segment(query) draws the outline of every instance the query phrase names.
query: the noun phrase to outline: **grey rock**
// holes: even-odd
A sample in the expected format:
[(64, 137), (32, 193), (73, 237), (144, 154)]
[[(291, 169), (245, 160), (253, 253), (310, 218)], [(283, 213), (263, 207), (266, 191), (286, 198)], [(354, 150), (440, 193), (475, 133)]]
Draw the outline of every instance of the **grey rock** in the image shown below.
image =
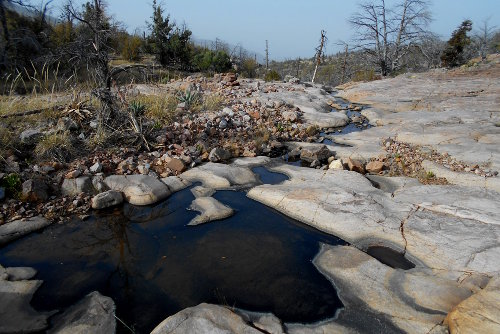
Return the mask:
[(116, 329), (115, 310), (115, 304), (111, 298), (103, 296), (97, 292), (92, 292), (76, 304), (67, 309), (64, 313), (55, 317), (53, 321), (54, 327), (47, 333), (54, 334), (85, 334), (89, 333), (98, 334), (104, 334), (115, 333)]
[(206, 223), (217, 220), (221, 220), (229, 217), (233, 215), (234, 211), (229, 207), (221, 203), (215, 199), (211, 197), (199, 197), (194, 200), (191, 205), (189, 209), (200, 212), (201, 214), (192, 219), (188, 225), (192, 226)]
[(169, 177), (161, 179), (162, 182), (167, 185), (171, 193), (174, 193), (178, 191), (182, 190), (191, 185), (191, 183), (177, 176), (169, 176)]
[(227, 107), (225, 107), (224, 109), (223, 107), (222, 113), (227, 116), (232, 117), (234, 116), (234, 113), (232, 109)]
[(297, 113), (293, 111), (284, 111), (282, 115), (284, 120), (287, 121), (293, 122), (297, 121), (299, 117)]
[(217, 147), (212, 149), (209, 155), (209, 160), (212, 162), (216, 162), (227, 161), (227, 160), (231, 159), (232, 156), (230, 152), (227, 150), (220, 147)]
[(333, 152), (329, 150), (327, 146), (325, 145), (321, 145), (323, 146), (311, 147), (306, 147), (302, 148), (301, 152), (300, 157), (303, 160), (311, 163), (316, 160), (320, 161), (327, 161), (329, 157), (333, 156)]
[(9, 223), (0, 226), (0, 246), (3, 246), (10, 242), (30, 233), (41, 229), (51, 224), (51, 222), (46, 219), (42, 217), (34, 217), (26, 219), (13, 221)]
[(118, 205), (122, 203), (123, 203), (123, 196), (121, 192), (112, 190), (111, 190), (104, 192), (97, 195), (92, 198), (92, 208), (98, 210)]
[(102, 168), (103, 168), (102, 164), (99, 162), (97, 162), (94, 164), (89, 168), (90, 172), (94, 173), (98, 173), (102, 172)]
[(63, 117), (61, 118), (60, 118), (57, 124), (57, 130), (64, 131), (71, 131), (78, 130), (79, 128), (79, 126), (75, 121), (68, 117)]
[[(356, 332), (361, 333), (367, 332), (380, 333), (428, 333), (440, 326), (447, 314), (459, 303), (470, 296), (472, 292), (469, 287), (452, 280), (428, 276), (416, 270), (406, 272), (388, 267), (352, 246), (333, 246), (323, 245), (319, 254), (314, 260), (315, 266), (334, 283), (345, 308), (338, 315), (335, 319), (307, 328), (316, 327), (316, 333), (324, 333), (335, 325), (350, 327)], [(308, 333), (308, 331), (299, 331), (300, 326), (295, 326), (293, 333)], [(365, 284), (368, 276), (371, 284)], [(359, 317), (360, 311), (363, 317)]]
[(482, 290), (475, 294), (458, 305), (449, 313), (445, 321), (449, 328), (450, 333), (500, 333), (500, 277), (497, 276), (491, 279), (487, 286)]
[(205, 304), (201, 304), (197, 306), (185, 309), (166, 319), (153, 330), (150, 334), (183, 334), (187, 333), (194, 334), (204, 334), (208, 333), (215, 334), (262, 334), (262, 332), (252, 327), (243, 320), (241, 316), (224, 307), (215, 305)]
[(243, 317), (248, 323), (252, 323), (254, 327), (264, 331), (265, 333), (274, 334), (285, 334), (285, 329), (284, 331), (283, 325), (280, 319), (275, 316), (276, 315), (271, 314), (252, 312), (237, 309), (235, 312)]
[(92, 178), (92, 185), (95, 190), (97, 193), (101, 193), (107, 190), (108, 190), (108, 188), (104, 182), (104, 177), (101, 175), (97, 175), (93, 177)]
[(398, 250), (405, 250), (411, 262), (435, 269), (434, 275), (444, 276), (459, 279), (463, 272), (474, 272), (491, 276), (500, 274), (500, 209), (497, 204), (500, 200), (500, 193), (482, 189), (451, 186), (422, 186), (402, 187), (393, 195), (376, 188), (361, 174), (344, 171), (320, 171), (287, 165), (271, 167), (272, 171), (284, 173), (290, 177), (290, 181), (277, 185), (263, 185), (253, 188), (248, 192), (248, 196), (296, 219), (328, 233), (335, 235), (362, 249), (373, 244), (388, 245)]
[(43, 134), (39, 129), (28, 129), (21, 132), (20, 137), (21, 142), (28, 145), (33, 145), (35, 144), (42, 139), (44, 135)]
[(215, 190), (211, 188), (207, 188), (202, 186), (197, 186), (193, 188), (192, 187), (191, 191), (195, 198), (204, 197), (211, 197), (215, 192)]
[(223, 121), (222, 119), (219, 123), (219, 127), (220, 129), (224, 129), (227, 128), (228, 124), (228, 122), (227, 121), (223, 119)]
[(35, 202), (42, 201), (46, 201), (48, 198), (48, 188), (46, 184), (42, 180), (36, 179), (32, 179), (25, 181), (22, 185), (22, 198), (25, 200)]
[(0, 333), (29, 333), (42, 331), (48, 327), (48, 319), (54, 312), (46, 312), (40, 313), (36, 311), (31, 307), (30, 303), (33, 295), (42, 283), (42, 281), (34, 280), (13, 281), (3, 280), (0, 279)]
[(5, 269), (6, 274), (7, 273), (9, 282), (10, 281), (24, 281), (32, 279), (36, 274), (37, 272), (34, 268), (28, 267), (10, 267)]
[(389, 177), (374, 175), (366, 175), (366, 178), (370, 180), (373, 185), (378, 188), (385, 192), (390, 193), (395, 193), (399, 190), (403, 189), (423, 185), (416, 179), (405, 177)]
[(90, 177), (83, 176), (75, 179), (64, 179), (63, 183), (61, 187), (61, 191), (64, 196), (75, 196), (82, 193), (86, 193), (90, 194), (94, 192), (94, 188)]
[(108, 176), (104, 181), (105, 183), (111, 190), (115, 190), (123, 193), (126, 201), (131, 204), (138, 205), (148, 205), (156, 203), (168, 197), (171, 193), (168, 187), (161, 181), (151, 176), (145, 175), (132, 175), (128, 176), (118, 175)]
[(185, 172), (181, 175), (183, 179), (187, 180), (193, 183), (198, 182), (202, 182), (203, 186), (214, 189), (225, 189), (233, 187), (240, 187), (254, 185), (259, 183), (258, 179), (249, 168), (237, 166), (212, 163), (206, 163), (206, 164), (199, 166)]

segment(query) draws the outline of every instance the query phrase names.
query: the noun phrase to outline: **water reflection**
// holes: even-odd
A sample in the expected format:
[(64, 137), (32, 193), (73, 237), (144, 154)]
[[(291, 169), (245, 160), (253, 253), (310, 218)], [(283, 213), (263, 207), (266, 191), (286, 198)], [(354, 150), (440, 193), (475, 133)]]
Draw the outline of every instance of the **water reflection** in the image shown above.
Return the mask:
[[(194, 198), (188, 189), (175, 194), (168, 200), (154, 207), (142, 208), (130, 206), (100, 213), (87, 221), (74, 221), (68, 224), (52, 226), (39, 234), (34, 234), (0, 250), (0, 263), (9, 266), (31, 266), (39, 270), (38, 278), (45, 281), (33, 300), (33, 306), (40, 309), (64, 308), (77, 301), (87, 293), (96, 290), (113, 298), (117, 306), (117, 315), (139, 333), (146, 333), (165, 318), (185, 308), (205, 302), (229, 305), (256, 311), (271, 311), (285, 321), (313, 322), (333, 316), (341, 304), (333, 287), (311, 264), (321, 242), (341, 245), (341, 240), (321, 233), (296, 222), (246, 197), (244, 192), (225, 191), (216, 193), (214, 197), (235, 209), (237, 214), (228, 219), (195, 227), (185, 226), (197, 213), (185, 210)], [(119, 331), (128, 332), (123, 327)]]

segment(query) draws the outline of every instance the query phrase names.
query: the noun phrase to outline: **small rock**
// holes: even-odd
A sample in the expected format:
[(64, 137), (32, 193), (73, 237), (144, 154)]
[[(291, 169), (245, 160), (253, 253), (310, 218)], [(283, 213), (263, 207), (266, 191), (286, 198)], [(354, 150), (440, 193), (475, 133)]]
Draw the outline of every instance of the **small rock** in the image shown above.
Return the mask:
[(209, 160), (212, 162), (217, 162), (230, 160), (232, 156), (231, 152), (220, 147), (218, 147), (213, 149), (212, 149), (209, 156)]
[(370, 161), (366, 166), (366, 170), (367, 172), (376, 174), (380, 173), (383, 169), (384, 168), (384, 164), (382, 162), (378, 161)]
[(329, 165), (329, 169), (334, 170), (344, 170), (344, 169), (343, 165), (342, 160), (338, 159), (339, 160), (333, 160)]
[(47, 194), (48, 189), (47, 185), (42, 181), (37, 179), (31, 179), (24, 182), (22, 186), (22, 196), (23, 200), (34, 202), (42, 201), (46, 201), (48, 198), (48, 192)]
[(298, 114), (296, 112), (292, 111), (284, 111), (282, 115), (284, 120), (287, 121), (293, 122), (297, 121), (298, 117)]
[(20, 139), (23, 144), (32, 145), (36, 144), (43, 136), (43, 133), (38, 129), (28, 129), (23, 131), (20, 135)]
[(101, 175), (97, 175), (92, 178), (92, 184), (97, 193), (101, 193), (107, 190), (107, 186), (105, 185), (103, 176)]
[(311, 168), (315, 168), (319, 166), (321, 166), (321, 164), (319, 160), (314, 160), (310, 165)]
[(317, 160), (321, 162), (323, 161), (327, 161), (327, 159), (333, 155), (333, 151), (332, 153), (325, 144), (321, 146), (311, 147), (307, 148), (303, 148), (301, 151), (300, 158), (305, 161), (310, 162), (314, 162), (312, 161)]
[(150, 166), (149, 164), (145, 164), (143, 165), (139, 165), (137, 168), (140, 174), (147, 175), (148, 175), (150, 170)]
[(98, 173), (102, 172), (102, 168), (103, 168), (102, 164), (98, 162), (97, 162), (89, 168), (90, 172), (94, 173)]
[(63, 117), (61, 118), (60, 118), (57, 124), (57, 130), (64, 131), (71, 131), (76, 130), (80, 127), (79, 126), (75, 121), (68, 117)]
[(220, 129), (224, 129), (227, 128), (228, 124), (226, 120), (224, 120), (224, 119), (220, 121), (219, 126)]
[(94, 121), (90, 121), (89, 126), (94, 129), (96, 129), (98, 126), (98, 122)]
[(122, 203), (123, 203), (123, 196), (121, 192), (112, 190), (110, 190), (99, 194), (92, 198), (92, 208), (96, 210), (107, 208), (118, 205)]
[(23, 281), (32, 279), (36, 274), (37, 272), (34, 268), (26, 267), (13, 267), (9, 268), (6, 268), (6, 272), (8, 275), (8, 280), (11, 281)]
[(61, 191), (63, 195), (68, 196), (75, 196), (82, 193), (92, 193), (94, 189), (92, 182), (90, 178), (86, 176), (81, 177), (74, 179), (65, 179), (61, 187)]
[(225, 107), (222, 111), (223, 114), (227, 116), (232, 117), (234, 116), (234, 114), (233, 110), (227, 107)]
[(83, 172), (79, 169), (78, 169), (71, 171), (66, 174), (65, 177), (67, 179), (74, 179), (79, 177), (82, 173)]
[(183, 173), (181, 172), (185, 171), (186, 167), (184, 163), (181, 159), (175, 158), (170, 158), (165, 164), (165, 166), (174, 172), (178, 174)]
[(348, 168), (350, 171), (354, 171), (363, 174), (365, 174), (365, 169), (363, 165), (360, 161), (349, 158), (348, 158), (347, 162)]

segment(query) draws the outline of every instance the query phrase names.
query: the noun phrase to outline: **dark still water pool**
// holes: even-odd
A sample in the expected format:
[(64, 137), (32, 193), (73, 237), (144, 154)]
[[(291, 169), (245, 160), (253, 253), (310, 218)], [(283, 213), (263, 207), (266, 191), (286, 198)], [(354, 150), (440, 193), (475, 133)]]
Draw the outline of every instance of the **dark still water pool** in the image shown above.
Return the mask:
[[(117, 316), (138, 333), (148, 333), (165, 318), (185, 308), (204, 302), (233, 306), (253, 311), (272, 312), (285, 322), (313, 322), (332, 317), (342, 305), (332, 284), (316, 270), (311, 261), (319, 250), (319, 243), (344, 244), (342, 240), (319, 232), (247, 198), (245, 192), (227, 191), (216, 192), (215, 198), (236, 210), (236, 214), (231, 218), (194, 227), (185, 225), (198, 213), (185, 210), (194, 198), (188, 188), (175, 194), (164, 202), (154, 207), (142, 208), (128, 206), (98, 214), (85, 221), (75, 221), (62, 225), (54, 225), (37, 234), (33, 234), (0, 250), (0, 263), (5, 266), (31, 266), (38, 270), (37, 278), (45, 281), (34, 297), (32, 304), (38, 310), (49, 310), (66, 307), (76, 302), (89, 292), (96, 290), (113, 299), (117, 306)], [(131, 332), (118, 322), (118, 331), (124, 333)]]

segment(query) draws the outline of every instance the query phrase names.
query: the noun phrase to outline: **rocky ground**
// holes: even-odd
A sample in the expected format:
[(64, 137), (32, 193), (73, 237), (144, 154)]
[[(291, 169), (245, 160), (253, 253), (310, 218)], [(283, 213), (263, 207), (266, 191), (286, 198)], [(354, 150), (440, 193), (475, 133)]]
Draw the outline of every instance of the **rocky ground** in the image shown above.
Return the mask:
[[(165, 85), (137, 85), (126, 88), (129, 96), (166, 94), (170, 91), (184, 89), (223, 96), (224, 102), (220, 109), (191, 112), (179, 102), (176, 119), (155, 132), (153, 149), (148, 152), (134, 147), (93, 151), (70, 162), (28, 162), (12, 151), (1, 166), (0, 177), (3, 185), (17, 182), (20, 186), (19, 194), (6, 187), (0, 188), (0, 246), (33, 231), (77, 215), (83, 220), (93, 211), (127, 202), (137, 205), (147, 205), (158, 202), (194, 182), (202, 182), (193, 192), (197, 198), (190, 208), (201, 213), (191, 222), (195, 225), (227, 217), (234, 212), (211, 197), (215, 189), (249, 188), (248, 196), (302, 222), (346, 240), (351, 246), (332, 247), (325, 244), (313, 263), (335, 286), (345, 306), (332, 320), (310, 325), (284, 324), (276, 317), (203, 304), (167, 318), (153, 333), (204, 333), (210, 330), (217, 333), (362, 333), (366, 332), (395, 333), (500, 332), (498, 278), (500, 274), (500, 180), (497, 175), (500, 168), (500, 57), (494, 56), (478, 66), (450, 71), (438, 70), (423, 74), (405, 74), (392, 79), (346, 85), (337, 90), (295, 82), (277, 83), (239, 79), (231, 74), (212, 78), (194, 76)], [(27, 291), (14, 303), (34, 319), (18, 331), (40, 330), (50, 315), (37, 315), (27, 303), (39, 284), (29, 274), (18, 287), (6, 269), (0, 267), (0, 286)], [(385, 246), (399, 252), (416, 265), (414, 269), (405, 270), (389, 267), (366, 253), (373, 246)], [(290, 180), (278, 185), (261, 185), (250, 169), (254, 166), (263, 166), (289, 176)], [(79, 136), (92, 126), (65, 116), (52, 124)], [(47, 123), (21, 133), (27, 146), (35, 144), (50, 127)], [(338, 135), (339, 128), (355, 123), (362, 131)], [(98, 321), (107, 329), (114, 308), (106, 303), (106, 317)], [(92, 300), (103, 296), (88, 295), (81, 305), (96, 305)], [(335, 94), (349, 101), (350, 106), (335, 98)], [(81, 321), (76, 317), (63, 326)], [(361, 112), (361, 116), (353, 116), (352, 111)]]

